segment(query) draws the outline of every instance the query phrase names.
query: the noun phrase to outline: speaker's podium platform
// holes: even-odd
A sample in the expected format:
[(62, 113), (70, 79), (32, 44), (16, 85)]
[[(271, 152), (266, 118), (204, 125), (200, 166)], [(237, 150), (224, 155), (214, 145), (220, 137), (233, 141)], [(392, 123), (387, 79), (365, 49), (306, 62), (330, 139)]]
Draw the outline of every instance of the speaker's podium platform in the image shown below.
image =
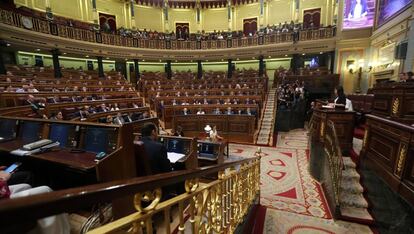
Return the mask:
[(314, 109), (310, 124), (310, 130), (312, 142), (313, 141), (324, 143), (325, 132), (328, 121), (332, 121), (335, 127), (337, 137), (340, 144), (341, 151), (346, 155), (349, 153), (352, 148), (353, 142), (353, 135), (355, 124), (355, 112), (342, 109), (328, 108), (324, 108), (321, 106)]

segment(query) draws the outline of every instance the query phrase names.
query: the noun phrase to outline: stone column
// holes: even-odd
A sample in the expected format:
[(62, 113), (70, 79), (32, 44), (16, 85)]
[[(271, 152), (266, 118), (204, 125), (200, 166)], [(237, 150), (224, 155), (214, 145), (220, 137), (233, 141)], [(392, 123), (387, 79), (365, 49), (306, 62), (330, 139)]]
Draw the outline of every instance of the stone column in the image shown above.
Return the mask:
[(134, 0), (130, 0), (130, 10), (131, 20), (130, 18), (131, 22), (131, 27), (132, 29), (136, 29), (135, 13), (134, 4)]
[(135, 76), (136, 82), (138, 82), (140, 78), (139, 65), (138, 59), (134, 59), (133, 62), (134, 60), (134, 66)]
[(59, 49), (54, 49), (50, 52), (52, 53), (52, 57), (54, 70), (54, 74), (55, 78), (61, 78), (62, 76), (60, 65), (59, 59), (59, 55), (61, 55)]
[(203, 71), (202, 64), (201, 60), (198, 60), (197, 63), (197, 78), (200, 79), (201, 79), (203, 75)]
[(265, 65), (264, 62), (264, 58), (261, 54), (261, 56), (259, 56), (259, 77), (263, 77), (264, 73), (265, 66), (263, 65)]
[(103, 62), (102, 60), (103, 60), (102, 56), (97, 56), (98, 70), (98, 74), (99, 78), (104, 78)]
[(228, 59), (228, 69), (227, 78), (230, 78), (228, 79), (232, 78), (233, 69), (232, 64), (232, 59)]
[(167, 78), (170, 79), (172, 78), (171, 62), (171, 61), (172, 60), (167, 60), (166, 66), (165, 71), (166, 69)]

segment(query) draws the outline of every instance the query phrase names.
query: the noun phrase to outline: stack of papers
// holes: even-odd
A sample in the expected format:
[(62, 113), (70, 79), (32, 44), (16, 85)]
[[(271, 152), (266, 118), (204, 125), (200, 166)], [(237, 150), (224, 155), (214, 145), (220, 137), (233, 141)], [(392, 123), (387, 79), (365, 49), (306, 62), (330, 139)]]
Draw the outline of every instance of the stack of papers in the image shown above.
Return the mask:
[(172, 152), (167, 152), (168, 159), (169, 159), (171, 163), (175, 163), (181, 159), (185, 157), (185, 154), (178, 153)]

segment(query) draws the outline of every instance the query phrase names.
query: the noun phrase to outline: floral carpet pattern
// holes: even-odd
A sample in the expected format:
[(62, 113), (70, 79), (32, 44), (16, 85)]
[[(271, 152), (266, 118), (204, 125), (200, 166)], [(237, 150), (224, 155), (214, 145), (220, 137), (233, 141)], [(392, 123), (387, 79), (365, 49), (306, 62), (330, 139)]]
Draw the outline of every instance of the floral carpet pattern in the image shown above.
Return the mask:
[[(307, 150), (303, 149), (287, 149), (279, 148), (261, 147), (261, 152), (262, 156), (261, 163), (261, 192), (260, 203), (267, 207), (307, 215), (323, 218), (331, 218), (327, 205), (320, 186), (317, 182), (312, 179), (307, 170), (308, 163)], [(258, 148), (254, 146), (231, 144), (229, 154), (242, 157), (253, 157)]]
[(362, 225), (343, 221), (333, 220), (320, 184), (309, 175), (308, 168), (309, 155), (308, 146), (308, 133), (303, 129), (278, 134), (276, 147), (266, 147), (250, 145), (230, 144), (230, 156), (236, 158), (244, 158), (255, 157), (258, 150), (261, 155), (261, 185), (260, 204), (265, 207), (265, 215), (263, 228), (262, 232), (272, 234), (283, 234), (287, 233), (292, 234), (314, 234), (336, 233), (334, 234), (351, 233), (373, 233), (369, 226)]

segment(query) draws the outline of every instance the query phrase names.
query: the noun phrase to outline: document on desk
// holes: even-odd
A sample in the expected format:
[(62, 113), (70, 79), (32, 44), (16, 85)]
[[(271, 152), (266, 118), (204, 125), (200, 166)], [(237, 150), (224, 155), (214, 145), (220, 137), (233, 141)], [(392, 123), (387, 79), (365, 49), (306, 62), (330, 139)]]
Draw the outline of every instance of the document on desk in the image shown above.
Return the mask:
[(171, 163), (175, 163), (186, 156), (187, 155), (183, 154), (172, 152), (167, 152), (168, 159), (169, 159)]
[(22, 148), (14, 150), (10, 152), (11, 154), (19, 156), (23, 156), (35, 154), (41, 152), (43, 152), (52, 148), (60, 145), (60, 143), (59, 142), (56, 142), (49, 144), (36, 149), (30, 150), (26, 150)]

